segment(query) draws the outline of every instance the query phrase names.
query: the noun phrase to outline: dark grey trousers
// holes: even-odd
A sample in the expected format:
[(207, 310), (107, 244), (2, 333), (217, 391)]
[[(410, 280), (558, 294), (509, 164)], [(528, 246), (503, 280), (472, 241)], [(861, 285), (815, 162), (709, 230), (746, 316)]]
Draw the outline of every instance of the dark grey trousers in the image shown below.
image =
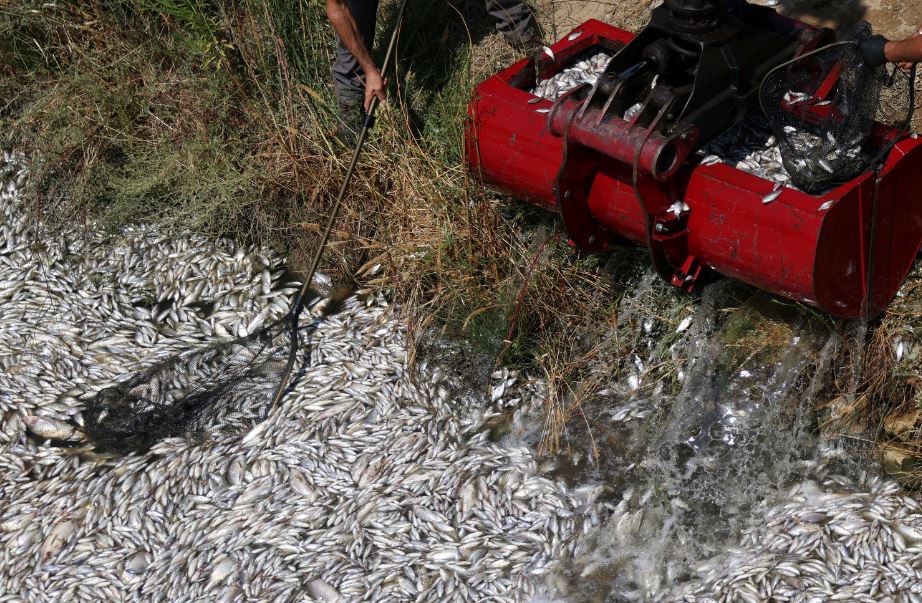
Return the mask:
[[(365, 75), (363, 70), (338, 35), (336, 57), (332, 67), (334, 82), (334, 87), (338, 95), (342, 92), (360, 92), (364, 90), (364, 86), (361, 81)], [(373, 44), (379, 0), (346, 0), (346, 4), (355, 21), (366, 48), (371, 52)]]
[[(527, 3), (521, 0), (485, 0), (486, 10), (496, 21), (496, 29), (502, 33), (510, 44), (523, 44), (529, 42), (535, 34), (534, 16), (531, 9)], [(336, 58), (332, 68), (336, 93), (343, 92), (347, 94), (360, 92), (364, 90), (362, 82), (364, 75), (363, 71), (356, 60), (338, 37)], [(373, 45), (378, 5), (378, 0), (346, 0), (347, 5), (356, 22), (366, 47), (370, 51)]]

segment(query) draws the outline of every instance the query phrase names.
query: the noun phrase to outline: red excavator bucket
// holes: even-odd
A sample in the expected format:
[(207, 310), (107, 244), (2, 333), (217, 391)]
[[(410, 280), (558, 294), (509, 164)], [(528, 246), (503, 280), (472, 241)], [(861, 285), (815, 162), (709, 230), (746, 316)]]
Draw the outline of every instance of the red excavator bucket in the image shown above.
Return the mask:
[[(563, 137), (564, 121), (577, 121), (577, 104), (564, 98), (553, 103), (530, 94), (536, 83), (532, 61), (525, 59), (487, 79), (476, 90), (469, 108), (466, 143), (469, 168), (484, 181), (529, 202), (559, 213), (574, 246), (600, 252), (625, 242), (649, 246), (660, 274), (677, 286), (690, 290), (701, 284), (699, 278), (711, 270), (844, 318), (875, 317), (890, 303), (911, 268), (922, 243), (922, 200), (914, 184), (922, 171), (922, 142), (908, 136), (896, 143), (879, 173), (867, 172), (823, 194), (814, 196), (789, 187), (768, 205), (762, 200), (775, 189), (773, 183), (723, 163), (708, 165), (687, 161), (675, 170), (668, 165), (675, 150), (658, 148), (652, 156), (625, 160), (640, 145), (616, 124), (569, 130)], [(592, 19), (553, 46), (554, 60), (542, 74), (547, 77), (569, 66), (578, 57), (595, 50), (617, 51), (634, 37), (630, 33)], [(878, 126), (873, 135), (879, 145), (898, 133)], [(689, 208), (679, 217), (661, 209), (679, 200)], [(635, 163), (649, 165), (649, 173), (637, 176)], [(664, 186), (658, 171), (670, 172), (668, 186)]]

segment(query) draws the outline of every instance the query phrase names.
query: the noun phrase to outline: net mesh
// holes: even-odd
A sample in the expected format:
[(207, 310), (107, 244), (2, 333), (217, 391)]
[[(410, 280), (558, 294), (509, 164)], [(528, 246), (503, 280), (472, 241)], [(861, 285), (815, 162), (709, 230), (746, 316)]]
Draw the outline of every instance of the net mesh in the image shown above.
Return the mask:
[(864, 62), (858, 50), (858, 43), (871, 34), (870, 26), (863, 22), (848, 39), (805, 54), (775, 69), (766, 76), (761, 88), (761, 104), (781, 148), (783, 162), (794, 184), (806, 192), (817, 193), (849, 180), (875, 165), (884, 157), (898, 137), (908, 130), (913, 112), (912, 77), (894, 65), (871, 67)]
[[(244, 337), (181, 353), (161, 362), (121, 383), (102, 390), (85, 404), (84, 431), (99, 449), (126, 452), (146, 450), (163, 438), (178, 436), (205, 436), (219, 422), (224, 430), (238, 430), (268, 414), (275, 392), (291, 355), (297, 350), (307, 350), (300, 340), (316, 330), (316, 320), (298, 331), (296, 314), (290, 312), (283, 318)], [(299, 340), (292, 346), (293, 336)]]

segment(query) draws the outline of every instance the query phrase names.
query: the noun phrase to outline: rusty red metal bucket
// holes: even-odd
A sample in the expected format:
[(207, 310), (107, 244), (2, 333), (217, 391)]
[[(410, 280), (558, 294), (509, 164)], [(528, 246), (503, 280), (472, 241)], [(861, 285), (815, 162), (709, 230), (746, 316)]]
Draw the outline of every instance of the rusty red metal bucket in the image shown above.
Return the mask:
[[(649, 246), (662, 277), (689, 291), (702, 283), (702, 274), (713, 271), (841, 317), (876, 316), (891, 302), (914, 262), (922, 244), (922, 198), (918, 183), (922, 168), (922, 141), (907, 137), (896, 143), (879, 173), (868, 172), (821, 195), (811, 195), (787, 187), (773, 203), (763, 204), (763, 198), (774, 190), (773, 183), (722, 163), (711, 165), (684, 163), (669, 175), (667, 187), (654, 173), (657, 162), (665, 169), (667, 163), (654, 156), (643, 158), (649, 168), (637, 178), (633, 162), (624, 160), (632, 146), (630, 139), (584, 130), (571, 138), (561, 136), (560, 122), (568, 117), (567, 101), (533, 101), (534, 69), (526, 59), (490, 77), (477, 88), (470, 105), (466, 136), (468, 166), (486, 182), (531, 203), (559, 213), (572, 243), (578, 248), (600, 252), (626, 242)], [(616, 50), (634, 37), (630, 33), (594, 20), (586, 22), (554, 46), (555, 62), (546, 75), (566, 67), (577, 57), (594, 48)], [(691, 209), (679, 219), (661, 210), (678, 199)], [(895, 134), (879, 127), (874, 135), (881, 140)]]

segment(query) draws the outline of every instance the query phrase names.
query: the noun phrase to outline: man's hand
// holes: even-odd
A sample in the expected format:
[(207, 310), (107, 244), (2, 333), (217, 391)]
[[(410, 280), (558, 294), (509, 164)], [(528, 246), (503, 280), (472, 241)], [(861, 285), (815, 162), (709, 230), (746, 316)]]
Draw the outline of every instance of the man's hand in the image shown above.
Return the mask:
[(887, 61), (894, 62), (904, 69), (922, 61), (922, 35), (918, 32), (912, 36), (903, 40), (895, 41), (890, 41), (882, 36), (873, 36), (859, 44), (859, 51), (867, 64), (873, 66), (882, 65)]
[(381, 103), (386, 102), (386, 80), (382, 79), (380, 72), (376, 68), (365, 73), (365, 86), (364, 109), (367, 114), (370, 110), (372, 101), (376, 96)]

